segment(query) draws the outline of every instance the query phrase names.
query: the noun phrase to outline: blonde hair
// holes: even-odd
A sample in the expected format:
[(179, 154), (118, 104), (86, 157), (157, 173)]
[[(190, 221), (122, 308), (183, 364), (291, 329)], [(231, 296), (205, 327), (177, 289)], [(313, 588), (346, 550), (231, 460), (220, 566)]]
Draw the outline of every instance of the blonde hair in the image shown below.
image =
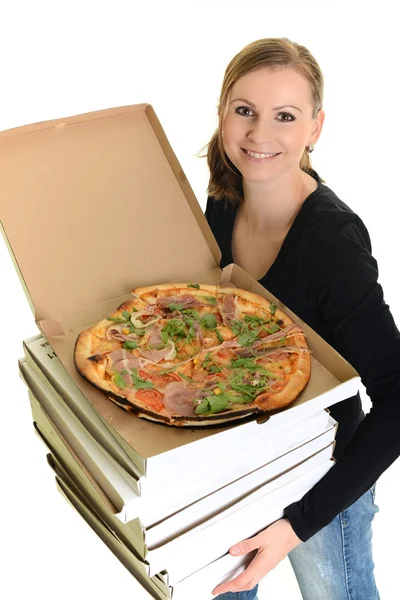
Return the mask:
[[(322, 107), (324, 82), (321, 70), (316, 60), (306, 48), (286, 38), (267, 38), (255, 41), (244, 47), (231, 61), (226, 69), (222, 86), (218, 108), (219, 125), (207, 146), (207, 160), (210, 171), (208, 194), (216, 199), (226, 198), (235, 202), (243, 199), (243, 193), (242, 176), (225, 153), (222, 137), (222, 122), (230, 90), (236, 81), (243, 76), (262, 67), (268, 67), (272, 69), (285, 68), (292, 68), (307, 79), (310, 85), (313, 107), (313, 118), (315, 118)], [(303, 171), (308, 172), (312, 169), (308, 151), (304, 149), (299, 165)]]

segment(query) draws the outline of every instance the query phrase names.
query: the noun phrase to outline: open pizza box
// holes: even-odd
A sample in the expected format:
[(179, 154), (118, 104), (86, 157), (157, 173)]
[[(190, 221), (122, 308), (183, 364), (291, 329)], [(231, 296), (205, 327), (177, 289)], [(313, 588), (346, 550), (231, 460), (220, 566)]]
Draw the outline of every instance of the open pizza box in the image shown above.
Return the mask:
[[(185, 473), (179, 478), (164, 487), (145, 488), (145, 493), (139, 496), (137, 488), (137, 481), (130, 477), (96, 442), (82, 424), (70, 410), (50, 384), (46, 385), (45, 381), (26, 359), (20, 359), (19, 364), (21, 376), (41, 408), (70, 445), (116, 508), (116, 516), (124, 523), (140, 517), (143, 526), (147, 528), (177, 512), (180, 516), (179, 527), (187, 527), (189, 522), (182, 509), (195, 502), (195, 519), (202, 517), (199, 500), (208, 496), (211, 503), (210, 510), (217, 511), (217, 497), (215, 493), (219, 489), (219, 507), (254, 489), (261, 482), (276, 476), (300, 462), (317, 451), (314, 444), (323, 444), (322, 437), (328, 433), (330, 444), (335, 436), (337, 423), (323, 410), (294, 422), (284, 437), (275, 432), (255, 444), (251, 439), (247, 446), (235, 449), (229, 457), (221, 460), (216, 457), (212, 465), (201, 465), (196, 472)], [(35, 405), (31, 402), (34, 419), (38, 422), (35, 413)], [(158, 501), (163, 496), (163, 502)]]
[[(140, 543), (137, 524), (122, 525), (112, 514), (112, 509), (108, 500), (91, 476), (87, 469), (65, 439), (56, 429), (33, 395), (29, 392), (36, 431), (51, 452), (58, 467), (57, 472), (79, 495), (97, 518), (132, 555), (134, 561), (142, 576), (158, 578), (158, 585), (175, 584), (185, 579), (185, 586), (193, 573), (199, 569), (199, 553), (202, 560), (201, 571), (206, 564), (204, 575), (209, 571), (215, 586), (226, 574), (246, 563), (246, 557), (235, 558), (226, 553), (226, 549), (219, 535), (219, 552), (215, 552), (206, 541), (199, 543), (198, 535), (193, 536), (193, 540), (183, 538), (185, 547), (189, 544), (191, 550), (183, 560), (172, 560), (170, 572), (161, 571), (154, 574), (158, 567), (153, 565), (168, 563), (171, 546), (167, 543), (164, 548), (158, 544), (157, 551), (147, 553), (145, 562), (142, 555), (138, 550)], [(332, 451), (332, 443), (314, 455), (311, 461), (300, 465), (296, 478), (286, 474), (286, 484), (278, 477), (271, 488), (275, 495), (282, 496), (291, 485), (291, 493), (302, 494), (311, 479), (320, 478), (333, 464), (330, 458)], [(218, 521), (230, 515), (230, 528), (242, 527), (243, 517), (242, 510), (248, 505), (241, 501), (238, 510), (231, 508)], [(276, 505), (270, 492), (266, 497), (268, 509), (276, 512)], [(213, 535), (210, 524), (197, 528), (198, 533), (205, 529), (209, 536)], [(264, 494), (260, 491), (253, 496), (253, 502), (261, 498)], [(250, 519), (255, 527), (255, 517)], [(177, 537), (172, 545), (177, 545)], [(325, 445), (321, 443), (320, 448)]]
[[(197, 201), (151, 106), (137, 105), (112, 109), (20, 127), (0, 133), (0, 195), (2, 199), (0, 216), (5, 237), (31, 304), (37, 324), (79, 389), (88, 400), (141, 473), (151, 480), (169, 481), (182, 470), (191, 471), (198, 460), (211, 461), (216, 454), (221, 458), (250, 439), (266, 436), (281, 427), (282, 431), (297, 419), (314, 413), (355, 394), (358, 390), (359, 378), (355, 370), (322, 339), (243, 270), (233, 264), (221, 271), (219, 249)], [(248, 422), (195, 430), (164, 426), (128, 415), (80, 377), (73, 364), (73, 348), (79, 332), (108, 315), (125, 300), (131, 297), (130, 290), (136, 287), (168, 281), (235, 285), (260, 294), (281, 307), (303, 328), (312, 352), (312, 376), (305, 390), (290, 407)]]

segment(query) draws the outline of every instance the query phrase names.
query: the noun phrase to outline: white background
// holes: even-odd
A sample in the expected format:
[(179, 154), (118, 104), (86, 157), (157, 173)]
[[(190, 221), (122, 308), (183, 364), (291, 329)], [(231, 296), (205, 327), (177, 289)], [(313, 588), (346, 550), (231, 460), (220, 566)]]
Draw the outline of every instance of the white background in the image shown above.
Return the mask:
[[(0, 129), (117, 106), (145, 102), (153, 104), (174, 150), (203, 208), (206, 200), (207, 172), (205, 161), (195, 155), (209, 139), (216, 125), (216, 107), (224, 70), (231, 57), (246, 44), (261, 37), (287, 37), (308, 47), (321, 65), (326, 80), (325, 97), (326, 122), (313, 156), (313, 165), (329, 186), (363, 218), (372, 236), (374, 255), (378, 258), (385, 295), (398, 323), (400, 319), (398, 192), (397, 186), (399, 125), (398, 64), (398, 34), (390, 2), (380, 1), (376, 8), (367, 2), (256, 2), (249, 0), (222, 2), (182, 2), (86, 1), (15, 2), (10, 7), (2, 3), (0, 10)], [(99, 600), (117, 597), (142, 598), (132, 578), (60, 496), (45, 461), (45, 450), (33, 432), (27, 393), (17, 374), (17, 359), (22, 356), (22, 340), (38, 332), (4, 242), (0, 239), (0, 255), (2, 331), (0, 349), (1, 381), (1, 497), (2, 597), (17, 599), (26, 597), (44, 600), (95, 597)], [(383, 600), (396, 600), (397, 565), (399, 461), (381, 477), (376, 499), (382, 510), (375, 519), (374, 540), (377, 579)], [(259, 598), (300, 599), (300, 594), (287, 562), (283, 563), (261, 583)]]

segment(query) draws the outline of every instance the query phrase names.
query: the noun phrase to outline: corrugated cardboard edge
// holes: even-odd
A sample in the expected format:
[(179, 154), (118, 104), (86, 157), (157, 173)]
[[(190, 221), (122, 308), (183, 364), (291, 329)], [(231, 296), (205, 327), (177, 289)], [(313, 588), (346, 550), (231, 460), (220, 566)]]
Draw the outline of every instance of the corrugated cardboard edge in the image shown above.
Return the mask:
[(59, 118), (47, 121), (42, 121), (35, 123), (16, 127), (6, 130), (0, 132), (0, 139), (33, 133), (43, 130), (72, 125), (80, 122), (100, 119), (106, 116), (110, 117), (110, 110), (113, 110), (113, 116), (117, 116), (129, 112), (137, 112), (145, 110), (150, 105), (146, 103), (134, 105), (127, 105), (110, 109), (105, 109), (83, 113), (70, 117)]

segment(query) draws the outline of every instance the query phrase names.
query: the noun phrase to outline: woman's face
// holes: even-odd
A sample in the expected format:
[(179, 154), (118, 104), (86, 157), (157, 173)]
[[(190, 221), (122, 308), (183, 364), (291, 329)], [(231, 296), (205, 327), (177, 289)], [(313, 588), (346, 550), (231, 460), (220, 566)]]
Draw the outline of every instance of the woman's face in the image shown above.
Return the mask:
[(323, 123), (324, 113), (320, 110), (316, 119), (312, 119), (313, 108), (309, 83), (305, 78), (293, 69), (285, 68), (273, 71), (268, 68), (261, 68), (242, 77), (232, 86), (228, 97), (222, 124), (224, 148), (229, 158), (247, 181), (264, 181), (271, 180), (284, 173), (299, 169), (299, 163), (306, 145), (317, 142)]

